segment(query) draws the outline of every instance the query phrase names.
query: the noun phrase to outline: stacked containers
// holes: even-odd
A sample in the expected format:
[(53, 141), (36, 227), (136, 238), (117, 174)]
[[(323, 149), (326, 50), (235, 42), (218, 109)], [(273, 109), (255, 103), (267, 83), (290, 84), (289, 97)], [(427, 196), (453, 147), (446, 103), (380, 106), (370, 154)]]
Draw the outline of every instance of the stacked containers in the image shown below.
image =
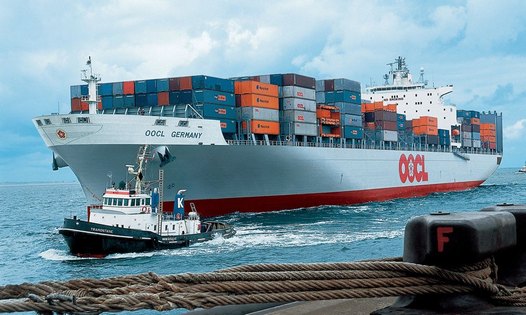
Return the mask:
[[(399, 116), (396, 112), (396, 105), (385, 105), (381, 102), (367, 103), (362, 104), (361, 109), (363, 112), (363, 127), (370, 132), (367, 133), (376, 141), (383, 141), (398, 142), (398, 132), (399, 128), (398, 123)], [(404, 122), (405, 120), (405, 116), (403, 116)]]
[[(341, 137), (340, 118), (340, 111), (336, 106), (332, 106), (320, 104), (321, 105), (317, 105), (316, 117), (317, 117), (319, 128), (319, 135), (322, 137), (333, 137), (331, 138)], [(360, 121), (361, 124), (361, 118)], [(363, 131), (362, 134), (363, 137)]]
[(359, 139), (363, 138), (362, 114), (361, 99), (361, 88), (359, 82), (343, 78), (336, 79), (320, 80), (316, 81), (316, 103), (328, 105), (337, 107), (340, 111), (340, 117), (342, 133), (342, 137), (348, 139)]
[(314, 78), (296, 74), (282, 74), (280, 80), (279, 75), (260, 76), (260, 80), (263, 77), (271, 82), (281, 83), (280, 92), (280, 109), (282, 110), (281, 127), (281, 134), (285, 136), (317, 136), (316, 113), (315, 90), (316, 82)]
[(424, 144), (437, 145), (439, 144), (438, 127), (438, 121), (436, 117), (426, 116), (422, 116), (419, 118), (412, 120), (412, 131), (415, 136), (419, 136), (419, 143)]
[[(503, 143), (502, 120), (502, 114), (497, 114), (497, 112), (492, 112), (494, 113), (489, 112), (485, 113), (486, 112), (482, 112), (480, 116), (480, 119), (481, 123), (490, 124), (490, 123), (495, 125), (495, 130), (496, 140), (495, 138), (497, 152), (503, 152)], [(491, 146), (491, 144), (488, 145)]]
[(462, 146), (467, 147), (481, 148), (480, 135), (480, 112), (475, 111), (461, 110), (457, 110), (457, 119), (461, 124), (460, 128), (461, 132), (461, 140)]
[(438, 129), (438, 131), (439, 145), (444, 146), (450, 146), (451, 144), (451, 142), (450, 131), (445, 129)]
[(279, 113), (278, 86), (271, 84), (251, 80), (245, 81), (235, 81), (235, 88), (237, 111), (237, 119), (242, 122), (243, 133), (263, 134), (272, 135), (279, 135), (280, 130), (279, 119)]
[(480, 130), (481, 144), (483, 148), (494, 150), (496, 149), (496, 128), (495, 124), (491, 123), (481, 123), (480, 126)]
[[(71, 113), (83, 111), (89, 111), (89, 106), (87, 99), (89, 98), (88, 87), (87, 85), (75, 85), (70, 87)], [(98, 110), (102, 110), (103, 108), (102, 102), (99, 100), (97, 107)]]

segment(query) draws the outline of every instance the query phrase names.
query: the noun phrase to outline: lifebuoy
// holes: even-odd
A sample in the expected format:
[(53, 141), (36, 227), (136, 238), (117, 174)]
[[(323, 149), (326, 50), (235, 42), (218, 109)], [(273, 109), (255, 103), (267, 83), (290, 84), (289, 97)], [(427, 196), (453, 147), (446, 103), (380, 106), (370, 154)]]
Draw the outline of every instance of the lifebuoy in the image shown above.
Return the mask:
[(142, 206), (141, 209), (141, 213), (148, 213), (150, 212), (148, 207), (146, 206)]

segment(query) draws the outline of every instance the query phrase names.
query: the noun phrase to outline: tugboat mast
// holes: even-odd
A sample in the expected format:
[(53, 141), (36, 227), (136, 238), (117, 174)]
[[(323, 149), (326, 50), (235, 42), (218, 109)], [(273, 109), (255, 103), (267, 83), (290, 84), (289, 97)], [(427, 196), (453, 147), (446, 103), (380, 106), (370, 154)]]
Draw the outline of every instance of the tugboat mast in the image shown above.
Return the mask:
[(89, 106), (89, 114), (97, 114), (97, 105), (99, 98), (97, 92), (97, 84), (101, 79), (99, 75), (93, 73), (91, 62), (91, 56), (89, 56), (88, 60), (85, 64), (90, 68), (88, 69), (81, 70), (81, 80), (88, 83), (88, 96), (82, 98), (83, 101), (87, 101)]

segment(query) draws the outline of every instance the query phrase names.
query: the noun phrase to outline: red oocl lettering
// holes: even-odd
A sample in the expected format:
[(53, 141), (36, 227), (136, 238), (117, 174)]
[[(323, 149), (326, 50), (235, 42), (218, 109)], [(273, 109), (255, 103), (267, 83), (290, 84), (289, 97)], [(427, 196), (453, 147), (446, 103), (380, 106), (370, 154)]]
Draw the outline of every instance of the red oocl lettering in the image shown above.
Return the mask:
[(424, 155), (417, 154), (414, 156), (410, 153), (407, 157), (405, 154), (401, 154), (399, 161), (399, 176), (402, 183), (408, 181), (412, 183), (416, 180), (416, 182), (428, 181), (428, 174), (425, 170), (425, 159)]

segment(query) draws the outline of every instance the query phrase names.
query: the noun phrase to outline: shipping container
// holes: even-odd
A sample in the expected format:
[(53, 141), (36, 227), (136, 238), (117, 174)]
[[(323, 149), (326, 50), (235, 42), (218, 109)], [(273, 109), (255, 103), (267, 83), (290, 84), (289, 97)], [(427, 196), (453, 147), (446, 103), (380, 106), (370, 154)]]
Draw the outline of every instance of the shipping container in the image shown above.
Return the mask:
[(103, 109), (113, 109), (113, 96), (109, 95), (110, 96), (103, 96), (101, 97)]
[(256, 94), (275, 97), (279, 97), (278, 86), (276, 85), (254, 81), (235, 81), (235, 94)]
[(131, 107), (135, 107), (135, 95), (124, 95), (124, 107), (131, 108)]
[(365, 114), (364, 112), (363, 118), (364, 122), (369, 123), (374, 123), (375, 119), (375, 112), (366, 112)]
[(438, 136), (438, 129), (434, 126), (425, 125), (421, 126), (413, 126), (413, 133), (416, 135), (429, 135)]
[(169, 104), (172, 105), (176, 105), (180, 104), (179, 96), (180, 92), (178, 91), (170, 91), (169, 94)]
[(164, 78), (160, 79), (156, 79), (156, 91), (159, 92), (165, 92), (169, 91), (169, 79), (167, 78)]
[(284, 135), (296, 135), (313, 136), (317, 136), (318, 132), (317, 128), (317, 124), (303, 123), (295, 122), (297, 123), (288, 122), (286, 123), (281, 123), (281, 133)]
[(279, 86), (283, 86), (283, 75), (281, 74), (270, 74), (269, 76), (270, 78), (270, 82), (268, 83), (273, 84)]
[(270, 75), (260, 75), (259, 78), (260, 79), (259, 82), (264, 83), (272, 84), (270, 82)]
[(80, 97), (75, 97), (71, 98), (71, 111), (81, 111), (81, 101)]
[(108, 96), (113, 95), (113, 83), (103, 83), (98, 85), (98, 94), (101, 96)]
[(135, 85), (134, 81), (124, 81), (123, 84), (123, 94), (126, 95), (131, 95), (135, 94)]
[(179, 91), (179, 104), (192, 104), (194, 103), (193, 98), (193, 92), (194, 91), (190, 90)]
[(427, 135), (427, 143), (431, 145), (439, 145), (440, 141), (439, 142), (439, 137), (436, 135)]
[(370, 130), (374, 130), (376, 129), (376, 125), (375, 122), (364, 122), (363, 127), (365, 128), (363, 129)]
[(277, 97), (275, 97), (253, 94), (242, 94), (239, 98), (239, 102), (236, 106), (251, 107), (257, 107), (275, 109), (279, 109), (279, 102)]
[(243, 133), (263, 134), (274, 135), (279, 135), (280, 131), (280, 123), (278, 122), (270, 121), (252, 120), (247, 124), (244, 120), (242, 123)]
[(282, 86), (281, 89), (280, 97), (286, 98), (289, 97), (293, 97), (316, 101), (314, 100), (316, 100), (315, 90), (297, 86)]
[(421, 116), (421, 117), (417, 119), (413, 119), (413, 127), (428, 126), (434, 126), (436, 127), (438, 123), (438, 121), (436, 117), (426, 116)]
[(341, 127), (339, 126), (332, 126), (320, 125), (319, 128), (319, 136), (326, 138), (340, 138), (341, 136)]
[(443, 129), (438, 129), (438, 134), (439, 138), (447, 138), (451, 137), (448, 135), (450, 134), (449, 130)]
[(163, 92), (159, 92), (157, 93), (158, 105), (161, 106), (165, 106), (170, 104), (169, 92), (165, 91)]
[(179, 87), (181, 91), (190, 90), (192, 89), (192, 77), (188, 77), (190, 76), (186, 77), (180, 77), (179, 80)]
[(376, 139), (379, 141), (384, 141), (397, 142), (398, 140), (398, 133), (397, 131), (389, 130), (377, 130), (376, 133)]
[(221, 91), (230, 93), (234, 93), (234, 82), (233, 80), (214, 77), (203, 75), (191, 76), (191, 84), (193, 89), (203, 89)]
[(85, 96), (89, 95), (88, 85), (82, 85), (80, 86), (81, 90), (81, 95)]
[(224, 92), (212, 90), (193, 90), (193, 96), (192, 103), (211, 103), (221, 105), (235, 106), (235, 98), (233, 93)]
[(283, 98), (282, 101), (283, 104), (282, 107), (283, 110), (293, 110), (293, 109), (309, 111), (315, 112), (316, 110), (316, 105), (315, 101), (297, 98)]
[(331, 111), (327, 109), (322, 109), (318, 108), (316, 111), (316, 117), (319, 118), (331, 118)]
[(156, 88), (157, 80), (155, 79), (149, 79), (151, 80), (146, 80), (146, 92), (149, 93), (156, 93), (157, 91), (157, 86)]
[[(75, 86), (70, 86), (70, 98), (80, 98), (82, 95), (81, 90), (81, 86), (79, 85), (73, 85)], [(80, 104), (79, 102), (79, 106), (80, 108)]]
[(360, 104), (361, 106), (361, 93), (349, 91), (339, 91), (325, 92), (325, 98), (327, 103), (344, 102), (346, 102), (356, 104)]
[(238, 107), (237, 110), (237, 118), (239, 121), (250, 120), (279, 121), (279, 110), (275, 109), (262, 108), (254, 107)]
[(361, 86), (359, 82), (343, 78), (338, 78), (340, 79), (334, 79), (333, 88), (333, 90), (338, 91), (343, 90), (347, 90), (352, 92), (361, 93)]
[(472, 140), (472, 144), (474, 148), (480, 148), (481, 146), (481, 141), (479, 140)]
[(377, 120), (373, 123), (375, 124), (375, 128), (378, 129), (393, 131), (398, 131), (397, 122), (393, 121), (383, 121)]
[(137, 80), (139, 81), (135, 81), (134, 84), (135, 94), (145, 94), (147, 90), (146, 85), (146, 81), (144, 80)]
[(123, 82), (114, 82), (112, 88), (112, 94), (115, 95), (123, 95)]
[(210, 103), (205, 103), (195, 107), (202, 114), (203, 118), (221, 119), (234, 120), (237, 118), (236, 110), (234, 106), (219, 105)]
[(284, 122), (291, 122), (312, 123), (316, 124), (316, 112), (312, 112), (301, 110), (284, 110), (282, 113), (282, 119), (280, 119)]
[(332, 105), (338, 108), (339, 108), (340, 112), (344, 114), (359, 115), (361, 115), (361, 106), (360, 104), (356, 104), (345, 102), (336, 102), (336, 103), (329, 104)]
[(491, 123), (481, 123), (480, 126), (481, 133), (484, 129), (484, 131), (491, 131), (495, 132), (496, 128), (495, 129), (495, 124)]
[(159, 105), (158, 104), (158, 100), (157, 93), (148, 93), (147, 96), (147, 106), (151, 107)]
[(115, 95), (117, 96), (113, 96), (113, 108), (123, 108), (125, 107), (124, 100), (124, 96), (122, 95)]
[(345, 126), (349, 126), (362, 127), (363, 123), (362, 122), (362, 117), (363, 116), (359, 115), (341, 114), (341, 124)]
[(439, 136), (439, 144), (442, 145), (448, 146), (452, 143), (451, 142), (450, 138), (440, 138)]
[(221, 132), (227, 134), (236, 133), (237, 127), (237, 122), (234, 120), (221, 119), (220, 122)]
[(481, 137), (480, 133), (474, 132), (472, 132), (471, 135), (471, 139), (474, 140), (480, 140), (481, 138)]
[(140, 107), (142, 108), (147, 107), (147, 94), (135, 94), (135, 103), (136, 107)]
[(180, 89), (180, 82), (178, 77), (173, 77), (175, 78), (170, 78), (168, 79), (169, 85), (169, 90), (172, 91), (179, 91)]
[(316, 91), (315, 93), (315, 97), (316, 103), (321, 104), (326, 104), (325, 93), (326, 92), (320, 91)]
[(374, 112), (374, 119), (377, 121), (384, 121), (397, 122), (397, 114), (394, 112), (387, 111), (383, 110), (378, 110)]
[(343, 137), (347, 139), (363, 139), (364, 131), (365, 130), (361, 127), (348, 126), (344, 126), (343, 129)]
[(471, 140), (472, 139), (471, 137), (472, 133), (470, 132), (463, 132), (465, 131), (461, 132), (461, 138), (463, 139), (467, 139)]
[(405, 122), (406, 120), (406, 115), (404, 114), (397, 114), (397, 122)]
[(282, 75), (283, 85), (286, 86), (297, 86), (315, 90), (316, 86), (316, 81), (314, 78), (301, 75), (297, 74), (293, 74), (289, 73), (290, 74), (284, 74)]

